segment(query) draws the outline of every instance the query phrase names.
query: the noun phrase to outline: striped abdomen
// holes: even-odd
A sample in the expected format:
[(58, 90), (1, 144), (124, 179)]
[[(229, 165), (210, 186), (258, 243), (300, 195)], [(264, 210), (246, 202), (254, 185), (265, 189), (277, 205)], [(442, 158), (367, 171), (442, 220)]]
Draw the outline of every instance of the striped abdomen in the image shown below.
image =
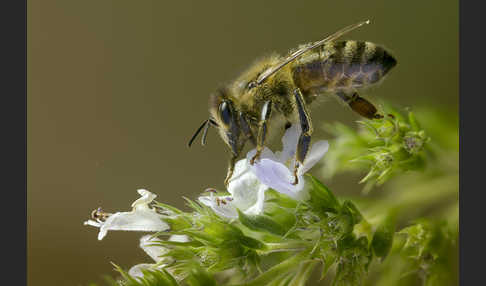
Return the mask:
[(337, 42), (332, 42), (308, 52), (296, 60), (292, 67), (292, 73), (295, 84), (304, 92), (313, 91), (324, 92), (363, 87), (377, 82), (386, 75), (388, 71), (396, 65), (396, 60), (386, 51), (381, 47), (369, 42), (351, 41), (341, 41)]

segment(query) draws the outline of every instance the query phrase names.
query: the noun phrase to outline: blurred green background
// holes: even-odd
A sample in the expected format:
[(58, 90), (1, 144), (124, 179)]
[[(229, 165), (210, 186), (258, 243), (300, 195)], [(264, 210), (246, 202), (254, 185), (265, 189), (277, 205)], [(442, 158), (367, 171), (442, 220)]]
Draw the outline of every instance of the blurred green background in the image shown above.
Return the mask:
[[(183, 1), (29, 0), (28, 6), (28, 285), (86, 285), (90, 282), (99, 282), (103, 274), (114, 274), (110, 260), (125, 268), (150, 260), (138, 246), (139, 233), (112, 232), (102, 241), (97, 240), (97, 229), (82, 225), (94, 208), (101, 206), (107, 211), (129, 210), (131, 202), (138, 197), (137, 188), (145, 188), (158, 194), (158, 200), (180, 207), (184, 204), (181, 195), (193, 198), (207, 187), (223, 188), (228, 152), (213, 129), (209, 134), (208, 145), (203, 148), (197, 144), (191, 150), (185, 145), (199, 123), (208, 117), (207, 104), (208, 95), (221, 83), (232, 80), (255, 59), (272, 51), (284, 53), (302, 43), (318, 40), (342, 27), (367, 19), (371, 19), (371, 24), (349, 34), (344, 39), (368, 40), (383, 45), (392, 51), (399, 63), (383, 84), (364, 93), (373, 101), (387, 100), (402, 108), (426, 105), (431, 108), (447, 108), (457, 117), (458, 91), (458, 1)], [(352, 125), (359, 118), (333, 99), (312, 110), (314, 124), (338, 120)], [(359, 192), (358, 177), (338, 177), (327, 183), (335, 193)], [(326, 138), (325, 132), (318, 130), (315, 138)]]

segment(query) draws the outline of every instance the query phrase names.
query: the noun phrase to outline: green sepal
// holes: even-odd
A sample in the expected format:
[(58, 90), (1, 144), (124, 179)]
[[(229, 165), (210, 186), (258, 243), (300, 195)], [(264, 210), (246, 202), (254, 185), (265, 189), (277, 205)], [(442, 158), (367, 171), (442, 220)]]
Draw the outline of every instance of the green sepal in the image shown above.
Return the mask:
[(260, 250), (265, 248), (265, 244), (258, 240), (251, 237), (242, 235), (239, 242), (244, 246), (248, 248), (255, 249), (260, 249)]
[(170, 231), (175, 231), (175, 232), (193, 227), (189, 219), (184, 215), (176, 215), (174, 216), (166, 217), (165, 216), (163, 220), (167, 223), (168, 223), (170, 227)]
[(315, 178), (311, 175), (308, 174), (307, 176), (312, 184), (309, 191), (310, 197), (308, 203), (315, 212), (319, 214), (323, 215), (327, 212), (337, 213), (340, 209), (340, 205), (337, 199), (329, 189)]
[(169, 205), (164, 203), (158, 202), (155, 203), (156, 207), (157, 207), (173, 213), (176, 214), (183, 214), (183, 212), (175, 207)]
[(395, 230), (395, 225), (394, 220), (390, 217), (389, 217), (379, 224), (374, 233), (371, 244), (374, 254), (382, 260), (386, 258), (390, 251), (392, 246)]
[(189, 286), (214, 286), (218, 285), (215, 279), (206, 271), (201, 267), (198, 264), (194, 263), (194, 266), (191, 267), (190, 274), (186, 280), (186, 281)]
[(112, 263), (114, 266), (116, 271), (118, 271), (124, 279), (123, 284), (118, 285), (131, 286), (149, 286), (153, 285), (168, 286), (179, 286), (180, 284), (176, 281), (174, 277), (164, 269), (156, 270), (148, 270), (142, 269), (143, 277), (139, 277), (135, 278), (131, 276), (119, 266)]
[(322, 264), (322, 268), (321, 273), (320, 280), (324, 279), (330, 268), (334, 265), (337, 260), (337, 256), (334, 253), (328, 252), (321, 256)]
[(352, 224), (354, 225), (359, 223), (362, 221), (363, 217), (359, 210), (358, 209), (351, 201), (347, 200), (343, 202), (341, 209), (341, 213), (349, 215), (352, 219)]
[(265, 191), (265, 202), (268, 203), (273, 203), (277, 204), (282, 207), (294, 209), (298, 204), (298, 201), (297, 201), (286, 195), (280, 193), (272, 189), (269, 189)]
[(264, 231), (281, 236), (285, 234), (286, 230), (281, 226), (269, 217), (264, 215), (247, 215), (242, 212), (238, 209), (237, 209), (240, 222), (247, 227), (252, 230), (259, 231)]

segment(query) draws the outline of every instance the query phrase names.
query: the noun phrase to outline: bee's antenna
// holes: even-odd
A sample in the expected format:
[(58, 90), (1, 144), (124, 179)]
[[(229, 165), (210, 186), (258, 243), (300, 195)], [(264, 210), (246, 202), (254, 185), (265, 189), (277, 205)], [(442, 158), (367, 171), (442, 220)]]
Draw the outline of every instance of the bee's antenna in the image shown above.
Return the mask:
[(188, 147), (192, 147), (191, 146), (193, 142), (204, 127), (205, 127), (205, 129), (203, 137), (203, 141), (205, 144), (205, 139), (210, 120), (208, 119), (207, 121), (206, 119), (196, 131), (188, 143)]
[(202, 146), (204, 146), (206, 142), (207, 132), (210, 126), (210, 122), (209, 118), (206, 122), (202, 136), (201, 143)]

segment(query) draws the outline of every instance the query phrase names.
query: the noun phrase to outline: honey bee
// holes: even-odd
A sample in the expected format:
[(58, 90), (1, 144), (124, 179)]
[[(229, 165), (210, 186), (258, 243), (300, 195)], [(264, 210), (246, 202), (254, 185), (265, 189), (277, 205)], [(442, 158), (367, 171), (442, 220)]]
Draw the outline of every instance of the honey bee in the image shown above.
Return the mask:
[(273, 54), (256, 62), (236, 80), (218, 89), (209, 99), (209, 109), (210, 117), (202, 123), (189, 142), (189, 147), (200, 132), (203, 131), (201, 144), (205, 144), (208, 130), (210, 126), (216, 127), (221, 137), (231, 150), (231, 157), (225, 182), (226, 186), (233, 173), (235, 163), (247, 141), (251, 142), (256, 148), (257, 152), (250, 161), (251, 165), (258, 160), (263, 149), (271, 121), (284, 122), (287, 129), (292, 123), (299, 123), (302, 131), (298, 143), (295, 158), (293, 185), (298, 183), (297, 170), (305, 159), (309, 149), (313, 129), (308, 106), (323, 95), (332, 94), (349, 106), (354, 111), (367, 119), (377, 119), (383, 117), (372, 103), (358, 95), (357, 90), (365, 88), (378, 83), (397, 63), (396, 59), (382, 47), (371, 42), (347, 40), (337, 41), (339, 37), (365, 24), (370, 24), (368, 20), (344, 28), (322, 40), (302, 45), (284, 57)]

